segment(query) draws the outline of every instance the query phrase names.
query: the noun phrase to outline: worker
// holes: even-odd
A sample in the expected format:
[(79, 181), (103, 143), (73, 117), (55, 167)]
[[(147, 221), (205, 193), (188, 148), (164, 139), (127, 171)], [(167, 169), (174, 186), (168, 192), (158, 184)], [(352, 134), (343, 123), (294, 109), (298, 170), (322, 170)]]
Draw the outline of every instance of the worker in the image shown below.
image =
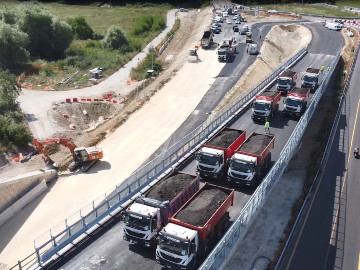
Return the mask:
[(321, 67), (321, 73), (323, 73), (325, 68), (323, 64)]
[(265, 120), (265, 132), (266, 134), (270, 134), (270, 124), (267, 118)]

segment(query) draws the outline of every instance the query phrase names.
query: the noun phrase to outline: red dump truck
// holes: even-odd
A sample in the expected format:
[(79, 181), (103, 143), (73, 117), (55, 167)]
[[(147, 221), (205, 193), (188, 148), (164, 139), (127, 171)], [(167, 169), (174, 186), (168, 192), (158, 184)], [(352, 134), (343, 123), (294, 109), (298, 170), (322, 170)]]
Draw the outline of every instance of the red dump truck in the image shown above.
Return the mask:
[(199, 258), (205, 257), (226, 231), (229, 224), (230, 216), (229, 218), (228, 208), (233, 205), (234, 199), (234, 190), (217, 186), (206, 183), (193, 197), (170, 218), (168, 223), (159, 234), (159, 243), (156, 250), (156, 259), (158, 263), (167, 268), (176, 269), (196, 269)]
[(288, 93), (287, 97), (284, 100), (284, 105), (283, 114), (289, 116), (300, 118), (305, 111), (307, 106), (307, 102), (309, 98), (310, 88), (301, 88), (295, 87), (292, 91)]
[(277, 85), (277, 90), (280, 91), (286, 96), (288, 92), (292, 90), (292, 88), (296, 85), (297, 73), (289, 69), (285, 69), (279, 76), (278, 74)]
[(124, 225), (124, 230), (123, 238), (129, 242), (148, 247), (156, 245), (158, 233), (168, 222), (168, 218), (172, 216), (186, 201), (199, 190), (200, 178), (199, 176), (194, 176), (182, 173), (173, 173), (171, 176), (145, 188), (143, 194), (135, 199), (135, 202), (128, 207), (125, 212)]
[(245, 131), (238, 130), (224, 127), (206, 142), (200, 150), (196, 153), (197, 167), (197, 172), (199, 172), (201, 178), (221, 179), (225, 176), (227, 171), (226, 164), (227, 159), (231, 157), (236, 149), (245, 141), (246, 133)]
[(252, 107), (252, 113), (251, 118), (252, 118), (254, 122), (259, 121), (263, 121), (263, 123), (266, 119), (270, 120), (274, 115), (276, 111), (278, 111), (279, 106), (278, 102), (280, 101), (281, 97), (281, 93), (275, 91), (265, 90), (265, 91), (255, 97)]
[(255, 187), (261, 182), (262, 178), (271, 166), (271, 151), (274, 147), (275, 139), (274, 135), (269, 135), (259, 134), (254, 132), (234, 153), (234, 154), (229, 161), (229, 166), (227, 178), (229, 182), (242, 186), (248, 186)]

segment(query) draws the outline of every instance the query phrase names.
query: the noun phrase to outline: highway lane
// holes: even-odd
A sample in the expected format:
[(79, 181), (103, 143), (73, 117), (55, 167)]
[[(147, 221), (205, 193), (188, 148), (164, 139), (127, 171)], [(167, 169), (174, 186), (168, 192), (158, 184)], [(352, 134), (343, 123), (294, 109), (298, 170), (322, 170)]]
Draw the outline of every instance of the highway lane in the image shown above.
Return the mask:
[(359, 269), (360, 234), (359, 225), (360, 221), (359, 210), (360, 178), (359, 180), (360, 170), (359, 161), (353, 157), (352, 150), (356, 145), (360, 145), (360, 131), (359, 116), (360, 98), (358, 88), (360, 81), (360, 64), (358, 60), (355, 69), (345, 101), (328, 160), (320, 183), (314, 193), (311, 201), (307, 203), (306, 208), (295, 233), (289, 244), (289, 248), (285, 252), (284, 258), (279, 269), (345, 269)]
[[(122, 240), (123, 229), (123, 223), (119, 222), (93, 243), (91, 243), (69, 261), (62, 265), (61, 269), (70, 269), (91, 268), (100, 263), (102, 256), (104, 259), (104, 266), (108, 269), (158, 269), (162, 268), (154, 261), (155, 254), (154, 250), (145, 249), (129, 245), (127, 241)], [(275, 148), (272, 153), (272, 157), (273, 163), (277, 158), (282, 148), (285, 144), (297, 122), (297, 121), (285, 118), (279, 113), (271, 123), (271, 131), (276, 137)], [(314, 65), (319, 68), (320, 63), (329, 64), (333, 56), (336, 52), (336, 49), (332, 55), (314, 54), (307, 54), (305, 58), (295, 65), (293, 69), (297, 71), (303, 71), (310, 65)], [(248, 136), (254, 131), (263, 133), (264, 129), (263, 125), (258, 125), (253, 123), (250, 117), (250, 110), (247, 110), (235, 121), (231, 125), (231, 127), (246, 130)], [(236, 217), (250, 197), (253, 191), (244, 189), (236, 189), (235, 202), (229, 213), (232, 218)], [(195, 173), (195, 162), (191, 161), (185, 168), (179, 168), (190, 173)], [(335, 32), (329, 32), (325, 34), (333, 35)], [(282, 110), (282, 102), (279, 109)]]

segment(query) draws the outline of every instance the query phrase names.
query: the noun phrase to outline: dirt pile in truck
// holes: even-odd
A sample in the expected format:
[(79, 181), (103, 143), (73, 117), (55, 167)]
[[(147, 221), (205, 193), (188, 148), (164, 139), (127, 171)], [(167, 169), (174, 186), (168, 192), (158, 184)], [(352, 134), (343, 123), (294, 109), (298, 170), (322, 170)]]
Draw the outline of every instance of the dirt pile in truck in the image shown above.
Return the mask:
[(174, 217), (184, 222), (196, 226), (203, 226), (210, 218), (226, 199), (229, 196), (224, 191), (217, 189), (209, 189), (203, 191), (183, 209)]
[(194, 178), (189, 175), (182, 174), (178, 174), (163, 180), (158, 184), (154, 186), (147, 195), (147, 197), (161, 201), (167, 201), (165, 200), (171, 201), (186, 187), (190, 184), (190, 182), (194, 180)]
[(262, 134), (254, 134), (253, 136), (249, 137), (249, 143), (244, 144), (240, 149), (243, 152), (252, 153), (258, 155), (260, 155), (262, 150), (268, 145), (273, 138), (270, 137)]
[(224, 130), (220, 136), (218, 136), (211, 140), (206, 143), (208, 145), (210, 145), (218, 147), (227, 148), (239, 137), (242, 132), (241, 131), (233, 130)]

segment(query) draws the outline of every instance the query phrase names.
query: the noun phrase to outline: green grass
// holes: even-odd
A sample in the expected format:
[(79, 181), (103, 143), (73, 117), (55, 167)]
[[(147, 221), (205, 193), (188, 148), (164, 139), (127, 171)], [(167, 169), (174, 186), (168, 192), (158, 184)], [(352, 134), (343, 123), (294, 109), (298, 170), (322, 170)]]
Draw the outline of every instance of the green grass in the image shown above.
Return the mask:
[(274, 9), (278, 11), (290, 12), (317, 15), (331, 16), (338, 17), (355, 17), (357, 16), (350, 12), (341, 11), (341, 9), (331, 8), (325, 6), (319, 5), (314, 5), (306, 4), (302, 5), (296, 4), (285, 4), (281, 5), (262, 5), (261, 8), (263, 9), (267, 9), (269, 10)]
[(342, 8), (346, 6), (352, 7), (355, 8), (360, 8), (360, 1), (356, 0), (344, 0), (340, 1), (336, 1), (335, 4), (337, 6), (340, 8)]

